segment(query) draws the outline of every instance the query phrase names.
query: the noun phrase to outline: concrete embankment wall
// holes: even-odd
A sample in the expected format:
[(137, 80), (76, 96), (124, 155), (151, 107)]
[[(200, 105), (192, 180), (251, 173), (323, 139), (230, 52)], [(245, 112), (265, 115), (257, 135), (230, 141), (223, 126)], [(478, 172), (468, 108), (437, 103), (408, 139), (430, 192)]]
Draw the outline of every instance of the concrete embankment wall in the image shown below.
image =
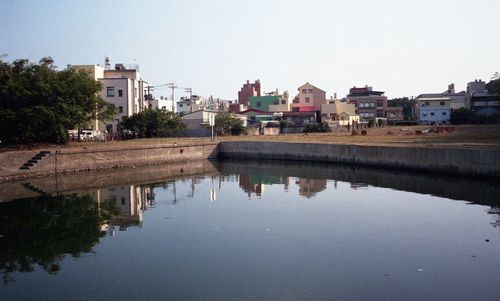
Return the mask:
[(472, 175), (490, 177), (500, 177), (500, 151), (484, 149), (466, 149), (426, 147), (369, 146), (361, 145), (352, 145), (301, 143), (271, 142), (257, 142), (236, 141), (232, 142), (221, 142), (219, 149), (219, 157), (224, 158), (241, 159), (245, 158), (263, 160), (268, 159), (343, 163), (359, 165), (414, 170), (451, 174)]
[(81, 193), (104, 188), (131, 185), (140, 185), (155, 182), (164, 182), (168, 179), (186, 178), (197, 175), (216, 174), (218, 171), (213, 160), (195, 160), (187, 162), (171, 162), (164, 164), (157, 164), (149, 166), (140, 166), (133, 168), (100, 170), (85, 174), (75, 173), (60, 175), (50, 175), (42, 177), (21, 180), (10, 182), (0, 183), (0, 203), (16, 199), (35, 197), (42, 195), (58, 195), (77, 192)]
[(176, 162), (184, 162), (218, 157), (223, 158), (234, 158), (269, 159), (345, 163), (359, 165), (419, 170), (442, 173), (494, 177), (500, 177), (500, 151), (493, 149), (469, 149), (422, 147), (377, 146), (273, 142), (238, 141), (227, 141), (229, 142), (185, 145), (159, 145), (143, 146), (133, 145), (126, 147), (104, 147), (81, 149), (63, 148), (59, 150), (50, 149), (50, 153), (29, 170), (22, 170), (18, 169), (26, 162), (41, 150), (6, 152), (0, 153), (0, 182), (26, 178), (31, 178), (54, 174), (66, 173)]
[(165, 163), (180, 162), (216, 158), (218, 153), (218, 145), (213, 143), (207, 144), (179, 145), (163, 145), (141, 146), (132, 145), (126, 149), (123, 147), (105, 147), (82, 149), (63, 148), (59, 150), (54, 149), (50, 149), (50, 154), (45, 157), (29, 170), (20, 170), (19, 168), (28, 160), (37, 154), (41, 150), (5, 152), (0, 153), (0, 181), (37, 177), (59, 173), (66, 173), (117, 168)]

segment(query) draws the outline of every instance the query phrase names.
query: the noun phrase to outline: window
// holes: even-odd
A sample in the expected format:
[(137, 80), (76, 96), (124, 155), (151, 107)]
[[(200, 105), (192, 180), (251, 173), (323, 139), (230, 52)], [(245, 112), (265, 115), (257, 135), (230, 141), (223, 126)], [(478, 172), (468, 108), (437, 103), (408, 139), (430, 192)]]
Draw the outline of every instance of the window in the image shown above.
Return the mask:
[(307, 93), (307, 89), (302, 89), (302, 93)]
[(441, 106), (444, 106), (445, 104), (444, 100), (443, 102), (442, 100), (440, 103)]
[(433, 116), (436, 114), (433, 112), (431, 112), (430, 115)]
[(275, 105), (279, 105), (279, 100), (274, 100), (273, 104)]
[(383, 107), (384, 106), (384, 102), (382, 101), (377, 101), (377, 107)]
[(107, 97), (114, 97), (114, 87), (112, 86), (108, 87), (107, 88)]
[(370, 108), (371, 107), (374, 107), (376, 105), (373, 103), (369, 103)]
[(373, 113), (369, 113), (370, 117), (375, 117), (375, 114)]
[(135, 88), (134, 91), (134, 98), (137, 98), (137, 88)]
[(427, 100), (424, 104), (425, 106), (429, 106), (430, 104)]
[(120, 106), (118, 108), (119, 113), (123, 113), (123, 108), (124, 107)]
[(308, 89), (308, 93), (313, 93), (313, 90), (312, 89)]
[(293, 101), (293, 103), (299, 103), (299, 99), (297, 98), (296, 97)]
[(286, 104), (286, 100), (281, 100), (281, 104)]
[(423, 117), (427, 117), (427, 113), (423, 113)]
[(257, 107), (261, 107), (262, 103), (260, 101), (256, 103), (256, 105)]
[(179, 107), (183, 107), (183, 104), (181, 103), (180, 102)]
[(446, 116), (448, 114), (446, 112), (442, 112), (442, 116)]
[(123, 96), (123, 90), (119, 89), (121, 90), (118, 90), (118, 96), (121, 97)]
[(306, 97), (305, 100), (306, 103), (309, 103), (310, 101), (310, 97)]

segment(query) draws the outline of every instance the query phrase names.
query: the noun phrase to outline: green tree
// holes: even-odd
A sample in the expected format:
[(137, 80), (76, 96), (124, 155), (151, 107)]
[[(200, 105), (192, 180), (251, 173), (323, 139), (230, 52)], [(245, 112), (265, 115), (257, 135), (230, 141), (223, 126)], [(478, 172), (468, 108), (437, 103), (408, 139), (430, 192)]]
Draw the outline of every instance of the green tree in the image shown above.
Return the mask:
[(229, 134), (234, 135), (239, 135), (245, 132), (245, 128), (243, 125), (243, 121), (239, 118), (233, 114), (226, 112), (221, 112), (216, 115), (215, 120), (215, 127), (219, 135), (225, 135)]
[(124, 129), (128, 129), (136, 136), (140, 138), (162, 137), (177, 136), (181, 135), (185, 127), (185, 125), (182, 120), (181, 116), (163, 109), (146, 109), (145, 111), (131, 115), (133, 116), (124, 118), (121, 124)]
[(42, 142), (47, 143), (64, 143), (69, 139), (67, 130), (77, 128), (96, 118), (103, 120), (109, 119), (116, 114), (115, 106), (96, 95), (102, 88), (101, 84), (90, 77), (83, 71), (78, 72), (70, 68), (58, 72), (51, 57), (45, 57), (40, 60), (38, 64), (32, 63), (25, 59), (19, 59), (9, 63), (0, 58), (0, 118), (0, 139), (3, 144), (28, 144)]
[(450, 116), (450, 120), (451, 124), (455, 125), (464, 124), (470, 124), (475, 123), (477, 118), (476, 113), (469, 109), (465, 108), (460, 108), (452, 111)]
[(324, 122), (320, 123), (310, 123), (305, 126), (304, 131), (305, 133), (320, 132), (331, 132), (331, 129), (328, 123), (327, 122)]
[(500, 93), (500, 78), (496, 77), (499, 75), (495, 76), (494, 76), (492, 80), (486, 84), (486, 89), (487, 87), (488, 92), (493, 94), (496, 93)]

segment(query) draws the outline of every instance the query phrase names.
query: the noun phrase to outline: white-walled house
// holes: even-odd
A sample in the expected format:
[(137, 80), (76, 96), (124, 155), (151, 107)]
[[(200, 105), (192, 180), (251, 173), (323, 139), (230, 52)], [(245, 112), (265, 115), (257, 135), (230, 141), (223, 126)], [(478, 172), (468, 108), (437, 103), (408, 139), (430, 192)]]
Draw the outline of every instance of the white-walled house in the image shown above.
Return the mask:
[(451, 108), (451, 98), (437, 97), (439, 98), (417, 98), (418, 102), (419, 118), (419, 124), (447, 124), (450, 122)]
[(211, 128), (209, 124), (210, 116), (214, 116), (214, 119), (218, 112), (206, 110), (198, 110), (198, 111), (187, 113), (182, 116), (182, 120), (186, 126), (186, 136), (211, 136)]
[(166, 97), (161, 96), (160, 98), (155, 98), (149, 101), (149, 108), (154, 109), (164, 109), (168, 111), (171, 111), (172, 109), (172, 100), (170, 100)]
[(321, 120), (328, 123), (331, 127), (339, 125), (345, 126), (349, 124), (351, 125), (355, 122), (361, 121), (359, 115), (355, 114), (355, 105), (350, 103), (343, 102), (338, 99), (331, 99), (325, 104), (321, 104)]
[(98, 65), (76, 65), (70, 66), (76, 70), (85, 70), (96, 80), (100, 81), (103, 85), (103, 89), (98, 93), (102, 98), (114, 104), (117, 109), (117, 114), (112, 120), (108, 121), (104, 124), (96, 121), (93, 129), (99, 131), (106, 131), (109, 133), (120, 135), (119, 122), (123, 121), (123, 117), (127, 117), (140, 112), (150, 107), (150, 94), (148, 83), (141, 78), (138, 65), (132, 65), (116, 64), (113, 70), (108, 60), (106, 68)]

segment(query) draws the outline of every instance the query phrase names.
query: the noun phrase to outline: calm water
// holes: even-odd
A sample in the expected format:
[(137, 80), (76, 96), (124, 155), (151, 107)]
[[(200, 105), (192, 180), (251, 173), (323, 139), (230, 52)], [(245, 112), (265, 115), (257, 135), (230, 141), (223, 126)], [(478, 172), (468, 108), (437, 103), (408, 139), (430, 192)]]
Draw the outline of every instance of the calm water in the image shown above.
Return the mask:
[(229, 161), (202, 168), (184, 166), (176, 172), (164, 167), (152, 171), (144, 169), (104, 175), (71, 176), (4, 185), (0, 205), (0, 270), (4, 279), (0, 289), (0, 300), (414, 300), (500, 300), (500, 235), (499, 184), (492, 182), (336, 166), (252, 162), (238, 163)]

